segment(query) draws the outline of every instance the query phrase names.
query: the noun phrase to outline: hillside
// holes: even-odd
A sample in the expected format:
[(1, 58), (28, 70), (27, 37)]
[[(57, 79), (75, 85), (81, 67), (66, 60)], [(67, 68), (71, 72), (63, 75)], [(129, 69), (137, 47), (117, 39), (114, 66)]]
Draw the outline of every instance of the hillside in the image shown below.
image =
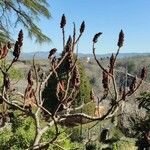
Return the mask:
[[(28, 60), (32, 59), (34, 54), (37, 53), (36, 56), (37, 59), (46, 59), (49, 53), (49, 51), (38, 51), (36, 52), (31, 52), (27, 53), (25, 52), (21, 53), (21, 55), (20, 59), (23, 60)], [(150, 53), (119, 53), (118, 58), (122, 58), (137, 57), (146, 56), (150, 56)], [(80, 58), (86, 58), (88, 57), (93, 58), (93, 54), (89, 54), (79, 53), (78, 56)], [(97, 57), (100, 58), (106, 58), (111, 56), (111, 53), (107, 53), (109, 54), (98, 54)], [(57, 57), (58, 56), (61, 54), (57, 53)], [(11, 58), (11, 54), (9, 57)]]

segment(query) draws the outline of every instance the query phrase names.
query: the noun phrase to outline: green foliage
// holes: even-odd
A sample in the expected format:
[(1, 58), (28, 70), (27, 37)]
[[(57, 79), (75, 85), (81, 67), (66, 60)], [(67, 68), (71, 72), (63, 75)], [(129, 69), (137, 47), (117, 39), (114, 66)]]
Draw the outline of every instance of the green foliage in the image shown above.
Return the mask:
[(118, 140), (124, 136), (122, 132), (116, 127), (114, 127), (114, 129), (113, 127), (111, 131), (112, 137), (114, 140)]
[(112, 150), (137, 150), (137, 147), (135, 145), (135, 140), (131, 139), (125, 139), (127, 140), (123, 140), (117, 141), (117, 142), (113, 144), (113, 146)]
[(92, 142), (88, 142), (86, 145), (86, 150), (96, 150), (96, 143)]
[(15, 145), (19, 148), (25, 148), (29, 147), (32, 142), (33, 144), (34, 134), (35, 130), (33, 120), (32, 121), (30, 117), (27, 118), (26, 119), (22, 118), (21, 121), (22, 121), (20, 125), (16, 130), (14, 133), (14, 138), (15, 136), (14, 141)]
[[(58, 81), (55, 76), (54, 73), (49, 79), (47, 84), (44, 89), (42, 95), (45, 100), (43, 104), (44, 107), (52, 113), (53, 113), (58, 106), (60, 102), (59, 101), (56, 93), (57, 89), (57, 85)], [(62, 110), (62, 108), (59, 109)]]
[[(20, 69), (14, 68), (12, 67), (9, 71), (10, 78), (11, 80), (15, 80), (15, 81), (19, 80), (23, 78), (23, 74)], [(3, 76), (1, 72), (0, 73), (0, 85), (2, 85), (3, 80)]]
[(13, 119), (12, 124), (8, 124), (3, 128), (5, 129), (0, 130), (0, 149), (6, 150), (9, 149), (16, 150), (25, 149), (30, 146), (31, 143), (33, 143), (34, 136), (35, 130), (34, 124), (33, 120), (29, 117), (18, 117), (18, 116), (16, 113)]
[(94, 116), (95, 108), (96, 104), (93, 102), (87, 104), (83, 107), (82, 111), (87, 114), (93, 116)]
[(73, 128), (69, 131), (71, 134), (70, 138), (72, 142), (78, 142), (79, 143), (83, 140), (81, 130), (81, 126), (78, 126)]
[[(0, 129), (0, 150), (9, 150), (7, 149), (15, 150), (19, 150), (28, 148), (33, 142), (35, 133), (35, 128), (34, 121), (29, 117), (22, 116), (18, 116), (18, 113), (15, 112), (15, 116), (14, 116), (11, 124), (6, 124), (6, 126), (4, 128)], [(61, 147), (65, 149), (80, 149), (83, 145), (79, 143), (73, 142), (70, 140), (70, 136), (69, 135), (66, 131), (65, 128), (58, 126), (60, 134), (55, 142), (55, 144), (49, 146), (49, 150), (61, 150), (60, 146)], [(41, 141), (46, 142), (48, 142), (54, 138), (55, 134), (55, 127), (51, 127), (47, 132), (43, 134)]]
[(131, 62), (128, 62), (128, 67), (127, 65), (128, 69), (128, 72), (132, 74), (134, 74), (136, 69), (136, 66), (134, 62), (133, 61), (129, 61)]
[(136, 99), (139, 101), (139, 108), (143, 107), (144, 108), (147, 110), (147, 113), (150, 113), (150, 92), (144, 92), (139, 95), (141, 96)]
[(18, 80), (22, 79), (23, 75), (23, 73), (19, 70), (21, 69), (13, 68), (13, 67), (9, 70), (10, 78), (13, 80)]
[(134, 137), (138, 139), (138, 140), (142, 140), (140, 139), (144, 138), (144, 134), (149, 131), (150, 127), (150, 116), (148, 116), (143, 119), (141, 119), (138, 117), (134, 118), (136, 117), (131, 117), (130, 115), (131, 127), (132, 132), (136, 132), (135, 133)]
[(135, 74), (137, 70), (136, 71), (137, 67), (135, 63), (137, 63), (133, 60), (127, 60), (129, 59), (125, 60), (127, 59), (123, 60), (125, 59), (121, 60), (118, 62), (117, 63), (116, 68), (119, 69), (124, 68), (124, 70), (127, 66), (128, 73), (135, 75), (133, 74)]
[[(60, 146), (61, 147), (65, 149), (79, 149), (80, 144), (76, 143), (71, 141), (69, 136), (68, 135), (65, 130), (66, 129), (59, 126), (59, 128), (58, 126), (60, 134), (57, 139), (58, 140), (56, 140), (54, 145), (50, 145), (48, 150), (59, 150), (59, 149), (61, 150)], [(54, 138), (55, 134), (55, 127), (50, 128), (43, 136), (42, 139), (44, 141), (49, 141)]]
[(79, 93), (77, 97), (76, 104), (77, 106), (82, 103), (83, 100), (85, 103), (86, 103), (90, 101), (91, 99), (90, 100), (91, 86), (89, 80), (85, 72), (84, 67), (78, 60), (78, 65), (80, 76), (80, 80), (81, 82), (79, 90)]
[[(49, 41), (51, 40), (46, 36), (46, 35), (42, 33), (41, 29), (37, 26), (37, 22), (42, 18), (40, 17), (44, 17), (48, 19), (52, 16), (51, 15), (48, 9), (49, 4), (48, 4), (46, 0), (34, 1), (29, 0), (25, 0), (21, 1), (15, 0), (14, 1), (10, 0), (11, 1), (0, 1), (0, 11), (4, 13), (1, 15), (0, 34), (0, 41), (7, 41), (10, 36), (10, 32), (14, 27), (15, 26), (19, 24), (24, 26), (27, 30), (29, 34), (29, 36), (33, 37), (34, 36), (38, 42)], [(12, 19), (12, 15), (16, 17), (14, 17)]]
[(10, 148), (10, 144), (9, 144), (13, 136), (13, 134), (11, 130), (11, 126), (10, 125), (6, 125), (8, 126), (4, 126), (6, 127), (2, 130), (0, 130), (0, 149), (3, 150), (8, 150)]

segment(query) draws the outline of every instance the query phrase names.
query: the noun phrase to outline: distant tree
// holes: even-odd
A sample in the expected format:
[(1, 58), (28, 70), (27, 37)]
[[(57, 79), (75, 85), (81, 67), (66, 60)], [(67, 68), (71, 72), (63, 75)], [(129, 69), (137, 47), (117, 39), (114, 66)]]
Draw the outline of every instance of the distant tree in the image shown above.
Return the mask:
[(50, 41), (50, 40), (41, 30), (38, 26), (37, 23), (40, 19), (40, 17), (44, 17), (49, 18), (51, 17), (51, 15), (48, 9), (48, 4), (47, 0), (41, 0), (37, 1), (33, 0), (0, 0), (0, 42), (7, 41), (5, 40), (11, 38), (11, 32), (15, 26), (16, 27), (19, 24), (23, 25), (27, 30), (30, 37), (35, 37), (37, 42)]
[(135, 72), (136, 68), (135, 63), (131, 61), (129, 62), (128, 63), (128, 67), (127, 65), (128, 69), (128, 72), (132, 74)]

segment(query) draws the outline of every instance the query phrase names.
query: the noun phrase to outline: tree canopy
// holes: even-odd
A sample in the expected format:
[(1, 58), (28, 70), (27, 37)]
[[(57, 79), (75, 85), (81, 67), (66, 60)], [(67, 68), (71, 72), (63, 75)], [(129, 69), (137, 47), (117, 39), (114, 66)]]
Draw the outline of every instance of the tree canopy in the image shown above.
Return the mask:
[(47, 0), (37, 0), (39, 1), (31, 0), (0, 0), (0, 41), (6, 41), (6, 39), (11, 39), (11, 30), (19, 24), (26, 28), (30, 37), (35, 37), (37, 42), (51, 41), (50, 40), (41, 30), (37, 24), (41, 17), (44, 17), (48, 19), (52, 16), (51, 15), (48, 9), (49, 4), (48, 4)]

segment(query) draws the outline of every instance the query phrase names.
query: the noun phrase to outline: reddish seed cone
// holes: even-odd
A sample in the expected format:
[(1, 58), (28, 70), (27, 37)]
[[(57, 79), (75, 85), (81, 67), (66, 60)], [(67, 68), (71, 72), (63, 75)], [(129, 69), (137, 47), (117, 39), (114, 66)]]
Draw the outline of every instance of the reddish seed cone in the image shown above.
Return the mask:
[(95, 35), (93, 39), (93, 43), (97, 43), (98, 39), (102, 33), (103, 32), (100, 32), (96, 34)]
[(123, 46), (124, 40), (124, 34), (122, 30), (121, 30), (119, 34), (118, 44), (117, 44), (119, 48)]
[(61, 19), (60, 28), (64, 28), (64, 27), (66, 24), (66, 18), (64, 14), (63, 14)]
[(8, 53), (8, 49), (6, 45), (5, 44), (1, 51), (1, 59), (2, 59), (6, 57)]

